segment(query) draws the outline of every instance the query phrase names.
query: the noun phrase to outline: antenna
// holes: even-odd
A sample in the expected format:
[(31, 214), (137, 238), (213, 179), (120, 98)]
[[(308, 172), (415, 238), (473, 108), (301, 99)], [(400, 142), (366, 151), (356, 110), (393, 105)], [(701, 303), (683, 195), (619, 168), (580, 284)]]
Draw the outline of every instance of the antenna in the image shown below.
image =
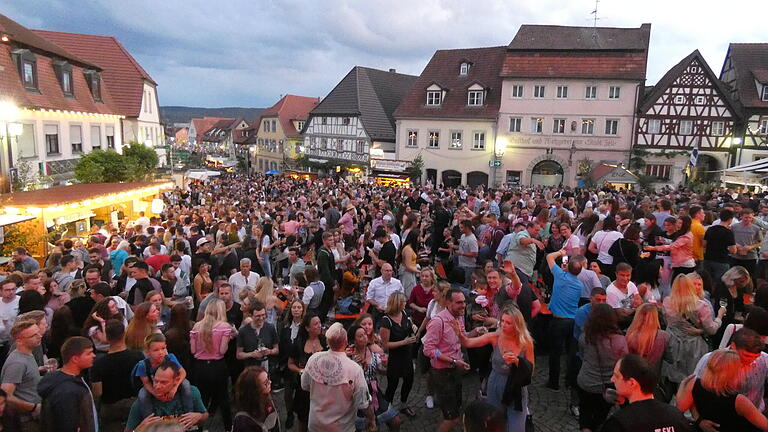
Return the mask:
[(597, 37), (596, 27), (597, 29), (597, 23), (600, 19), (598, 15), (598, 7), (600, 0), (595, 0), (595, 4), (594, 9), (590, 14), (593, 15), (593, 38)]

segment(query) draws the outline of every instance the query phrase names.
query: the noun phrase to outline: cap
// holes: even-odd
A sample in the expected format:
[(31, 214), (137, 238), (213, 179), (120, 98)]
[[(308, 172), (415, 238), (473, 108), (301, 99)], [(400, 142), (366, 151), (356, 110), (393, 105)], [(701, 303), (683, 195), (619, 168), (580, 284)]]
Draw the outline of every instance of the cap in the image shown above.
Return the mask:
[(198, 248), (204, 245), (205, 244), (210, 243), (211, 241), (205, 237), (201, 237), (203, 238), (198, 239), (196, 243), (196, 247), (198, 247)]

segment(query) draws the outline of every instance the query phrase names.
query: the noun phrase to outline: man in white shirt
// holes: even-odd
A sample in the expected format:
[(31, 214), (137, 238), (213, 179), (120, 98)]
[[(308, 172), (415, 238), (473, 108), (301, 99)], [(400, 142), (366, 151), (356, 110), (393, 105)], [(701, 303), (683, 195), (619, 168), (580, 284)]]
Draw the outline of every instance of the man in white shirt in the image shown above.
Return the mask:
[(606, 290), (607, 298), (606, 303), (615, 309), (627, 310), (628, 312), (642, 304), (642, 299), (635, 284), (631, 282), (632, 268), (628, 263), (619, 263), (616, 268), (616, 280), (610, 284)]
[(140, 216), (134, 223), (134, 225), (140, 233), (145, 233), (146, 229), (150, 224), (151, 223), (149, 218), (145, 216), (145, 212), (141, 211), (139, 214)]
[(369, 285), (366, 296), (366, 302), (377, 311), (381, 313), (386, 309), (387, 300), (391, 294), (397, 291), (404, 293), (404, 289), (401, 283), (398, 279), (392, 277), (393, 273), (393, 267), (388, 263), (384, 263), (381, 269), (382, 276), (372, 280)]
[(16, 294), (17, 287), (13, 281), (5, 280), (0, 285), (0, 358), (5, 358), (9, 352), (10, 342), (10, 330), (17, 318), (19, 309), (19, 298)]
[(235, 273), (230, 276), (228, 281), (233, 290), (233, 297), (235, 300), (239, 299), (240, 292), (244, 289), (254, 289), (260, 277), (259, 273), (251, 272), (251, 260), (248, 258), (242, 258), (240, 261), (240, 272)]

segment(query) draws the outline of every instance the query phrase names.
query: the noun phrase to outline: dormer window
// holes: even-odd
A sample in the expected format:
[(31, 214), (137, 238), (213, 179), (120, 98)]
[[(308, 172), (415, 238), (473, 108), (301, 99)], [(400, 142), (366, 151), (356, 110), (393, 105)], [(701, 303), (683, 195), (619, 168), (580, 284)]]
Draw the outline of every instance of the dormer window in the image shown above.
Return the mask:
[(426, 105), (429, 106), (439, 106), (441, 103), (442, 96), (441, 94), (442, 92), (438, 90), (429, 90), (431, 91), (427, 91), (427, 98)]
[(484, 102), (484, 91), (480, 90), (474, 90), (468, 92), (468, 106), (482, 106)]
[(763, 85), (762, 90), (761, 100), (764, 101), (768, 101), (768, 85)]
[(100, 73), (96, 71), (92, 70), (88, 70), (84, 72), (84, 73), (88, 86), (95, 101), (100, 102), (102, 101), (100, 88), (101, 80)]
[(30, 51), (25, 49), (22, 49), (14, 51), (14, 56), (20, 77), (23, 85), (27, 90), (38, 91), (37, 65), (35, 55)]
[(71, 64), (65, 61), (55, 61), (54, 64), (54, 69), (59, 82), (61, 88), (64, 95), (70, 97), (74, 96), (73, 87), (73, 80), (72, 69)]
[(459, 72), (461, 76), (465, 76), (468, 75), (469, 67), (470, 69), (470, 64), (467, 62), (462, 62), (460, 66), (460, 72)]

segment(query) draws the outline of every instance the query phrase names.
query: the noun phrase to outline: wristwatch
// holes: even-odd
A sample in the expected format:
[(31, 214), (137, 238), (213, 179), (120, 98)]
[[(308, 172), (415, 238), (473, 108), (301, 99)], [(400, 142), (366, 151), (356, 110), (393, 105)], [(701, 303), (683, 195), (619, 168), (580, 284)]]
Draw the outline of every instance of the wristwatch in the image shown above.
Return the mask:
[(456, 366), (456, 359), (451, 359), (451, 364), (454, 369)]

